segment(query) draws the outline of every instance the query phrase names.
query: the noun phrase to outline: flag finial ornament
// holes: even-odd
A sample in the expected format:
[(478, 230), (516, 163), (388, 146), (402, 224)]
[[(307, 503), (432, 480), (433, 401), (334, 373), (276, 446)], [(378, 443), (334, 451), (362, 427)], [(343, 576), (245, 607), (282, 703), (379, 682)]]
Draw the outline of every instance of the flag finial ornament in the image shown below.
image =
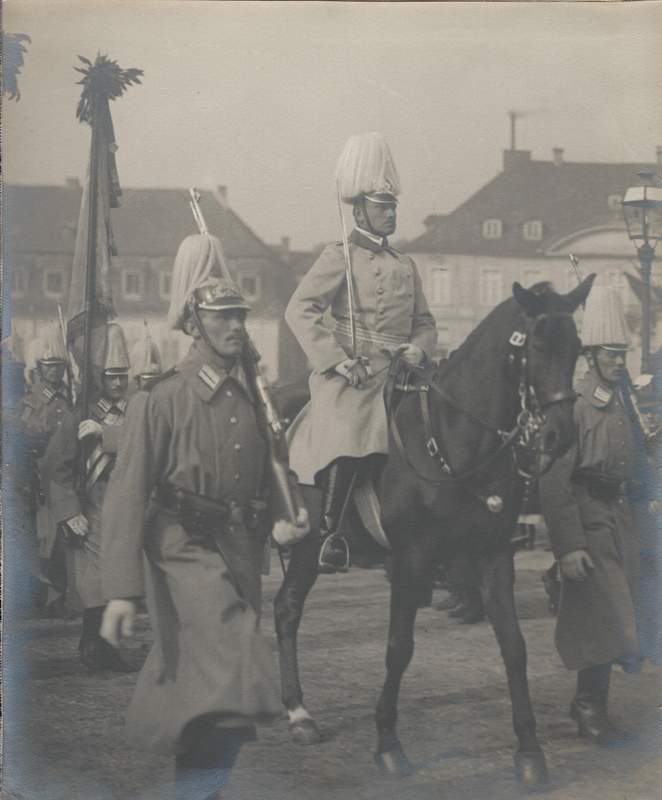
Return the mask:
[(599, 346), (606, 349), (625, 350), (631, 349), (631, 335), (625, 317), (621, 297), (613, 287), (607, 286), (594, 286), (587, 299), (582, 322), (581, 337), (582, 345), (586, 348)]
[(124, 69), (119, 66), (117, 62), (110, 59), (105, 55), (98, 54), (94, 62), (80, 55), (77, 57), (84, 67), (74, 67), (75, 70), (83, 75), (78, 84), (83, 86), (76, 113), (79, 121), (92, 124), (93, 112), (96, 102), (114, 100), (121, 96), (130, 85), (140, 84), (143, 70), (134, 68)]
[(391, 151), (383, 135), (379, 131), (351, 136), (347, 141), (341, 153), (337, 164), (336, 173), (339, 194), (345, 203), (352, 203), (363, 196), (374, 202), (394, 202), (401, 190), (399, 177)]

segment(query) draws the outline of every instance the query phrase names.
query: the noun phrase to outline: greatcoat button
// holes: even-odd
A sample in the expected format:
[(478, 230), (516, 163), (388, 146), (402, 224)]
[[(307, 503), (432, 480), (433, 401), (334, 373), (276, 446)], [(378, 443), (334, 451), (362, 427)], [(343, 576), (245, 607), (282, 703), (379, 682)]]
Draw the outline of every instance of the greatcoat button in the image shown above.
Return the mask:
[(231, 424), (235, 424), (237, 423), (237, 419), (235, 416), (231, 416), (233, 417), (230, 417), (230, 422)]
[(379, 287), (377, 290), (377, 293), (381, 295), (382, 293), (383, 295), (384, 291), (383, 287)]
[(237, 443), (234, 445), (234, 449), (237, 451), (239, 451), (241, 448), (241, 444)]

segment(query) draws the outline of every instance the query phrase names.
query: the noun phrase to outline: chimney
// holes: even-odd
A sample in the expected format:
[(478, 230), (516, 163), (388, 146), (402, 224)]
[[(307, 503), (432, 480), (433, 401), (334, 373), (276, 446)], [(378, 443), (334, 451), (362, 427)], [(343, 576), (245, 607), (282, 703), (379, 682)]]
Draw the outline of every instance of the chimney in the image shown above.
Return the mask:
[(76, 190), (80, 189), (81, 187), (79, 179), (76, 177), (66, 177), (65, 182), (65, 187), (69, 189)]
[(281, 251), (284, 255), (288, 253), (290, 249), (291, 237), (289, 236), (281, 236)]
[(555, 147), (552, 151), (553, 155), (553, 162), (555, 166), (560, 166), (563, 162), (564, 149), (559, 147)]
[(224, 204), (227, 203), (228, 197), (228, 191), (226, 185), (218, 185), (216, 191), (219, 198)]
[(657, 145), (656, 150), (656, 159), (657, 165), (658, 167), (662, 167), (662, 146)]

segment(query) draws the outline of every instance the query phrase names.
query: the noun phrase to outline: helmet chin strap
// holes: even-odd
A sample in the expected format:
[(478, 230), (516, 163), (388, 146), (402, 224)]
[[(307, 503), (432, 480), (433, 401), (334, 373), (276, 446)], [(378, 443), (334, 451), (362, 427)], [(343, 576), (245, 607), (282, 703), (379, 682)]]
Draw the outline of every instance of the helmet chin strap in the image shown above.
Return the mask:
[(202, 339), (205, 343), (212, 351), (216, 355), (224, 361), (230, 361), (235, 360), (219, 352), (210, 339), (199, 315), (198, 310), (194, 305), (190, 308), (191, 314)]
[(362, 195), (359, 202), (359, 206), (362, 210), (367, 230), (372, 234), (384, 238), (384, 235), (378, 232), (373, 228), (369, 215), (367, 211), (365, 195)]

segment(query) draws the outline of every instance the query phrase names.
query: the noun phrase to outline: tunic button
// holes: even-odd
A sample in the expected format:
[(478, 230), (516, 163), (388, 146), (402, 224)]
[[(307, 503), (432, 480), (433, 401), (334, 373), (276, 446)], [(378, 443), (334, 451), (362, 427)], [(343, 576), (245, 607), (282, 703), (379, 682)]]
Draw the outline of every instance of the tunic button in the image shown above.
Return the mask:
[(241, 448), (241, 444), (237, 443), (234, 445), (234, 449), (237, 451), (239, 451)]
[(228, 397), (232, 397), (233, 395), (232, 391), (227, 389), (226, 394)]
[(374, 260), (374, 253), (370, 252), (372, 253), (369, 253), (369, 256), (368, 256), (370, 260)]
[(382, 293), (383, 295), (384, 291), (383, 287), (379, 287), (377, 290), (377, 293), (381, 295)]
[(230, 422), (231, 424), (235, 424), (237, 423), (237, 419), (235, 416), (231, 416), (233, 417), (230, 417)]
[(239, 480), (240, 476), (239, 472), (238, 474), (237, 472), (234, 476), (235, 481), (236, 480)]

